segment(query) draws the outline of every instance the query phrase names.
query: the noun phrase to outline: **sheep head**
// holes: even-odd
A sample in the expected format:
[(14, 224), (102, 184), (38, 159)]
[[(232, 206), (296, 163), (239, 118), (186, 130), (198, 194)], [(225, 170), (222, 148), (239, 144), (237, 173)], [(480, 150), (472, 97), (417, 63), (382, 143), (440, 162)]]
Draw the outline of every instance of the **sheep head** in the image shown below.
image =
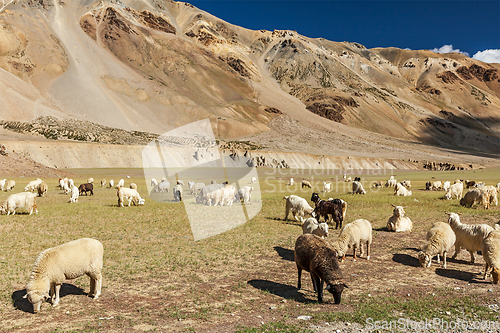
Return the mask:
[(493, 282), (494, 284), (498, 284), (498, 283), (500, 276), (500, 269), (496, 268), (495, 267), (492, 271)]
[(431, 258), (428, 254), (427, 256), (423, 251), (421, 251), (418, 253), (418, 257), (420, 264), (421, 267), (430, 267), (431, 263)]
[(40, 310), (42, 302), (47, 301), (45, 300), (51, 299), (49, 295), (48, 290), (44, 292), (39, 290), (33, 290), (35, 291), (30, 291), (22, 298), (27, 298), (32, 305), (33, 305), (33, 309), (34, 313), (38, 313)]
[(325, 289), (327, 290), (333, 295), (335, 304), (340, 304), (341, 302), (341, 295), (344, 289), (349, 287), (346, 284), (341, 281), (337, 281), (336, 283), (328, 284), (327, 285)]
[(392, 205), (394, 208), (393, 213), (395, 216), (402, 217), (406, 214), (405, 213), (403, 206), (398, 206)]

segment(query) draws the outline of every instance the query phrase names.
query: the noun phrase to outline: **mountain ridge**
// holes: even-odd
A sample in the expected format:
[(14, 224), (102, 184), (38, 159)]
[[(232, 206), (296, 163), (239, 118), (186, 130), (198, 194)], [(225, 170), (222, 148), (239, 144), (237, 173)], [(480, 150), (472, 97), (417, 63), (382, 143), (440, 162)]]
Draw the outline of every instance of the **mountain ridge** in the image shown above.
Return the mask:
[[(0, 93), (0, 100), (5, 106), (0, 112), (0, 120), (29, 122), (41, 116), (80, 120), (129, 131), (160, 133), (205, 118), (211, 119), (216, 136), (229, 140), (238, 139), (255, 141), (272, 149), (282, 145), (273, 145), (272, 133), (288, 142), (292, 151), (296, 133), (275, 133), (273, 127), (286, 125), (288, 117), (296, 122), (295, 132), (318, 132), (317, 137), (344, 144), (344, 137), (353, 137), (362, 144), (381, 134), (388, 145), (393, 138), (410, 142), (411, 146), (430, 152), (436, 147), (471, 153), (482, 152), (493, 154), (500, 152), (500, 64), (486, 64), (459, 54), (437, 54), (428, 50), (405, 50), (394, 48), (367, 49), (359, 43), (329, 41), (322, 38), (311, 39), (289, 30), (251, 30), (232, 25), (187, 3), (168, 1), (41, 1), (12, 2), (0, 15), (0, 84), (16, 94)], [(332, 147), (323, 146), (325, 154), (336, 153)], [(366, 146), (367, 153), (377, 147)]]

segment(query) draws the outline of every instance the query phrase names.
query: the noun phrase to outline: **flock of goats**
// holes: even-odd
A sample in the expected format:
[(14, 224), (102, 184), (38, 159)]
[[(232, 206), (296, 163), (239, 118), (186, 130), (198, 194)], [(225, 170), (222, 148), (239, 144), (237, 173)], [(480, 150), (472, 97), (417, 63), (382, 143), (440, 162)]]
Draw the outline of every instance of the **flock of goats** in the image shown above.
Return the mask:
[[(343, 226), (348, 203), (340, 199), (321, 200), (318, 193), (313, 193), (311, 199), (316, 208), (311, 208), (306, 199), (296, 195), (285, 196), (285, 221), (291, 211), (296, 220), (301, 221), (303, 233), (295, 242), (295, 260), (298, 271), (298, 288), (301, 288), (301, 273), (303, 269), (310, 273), (314, 289), (318, 294), (318, 301), (323, 302), (323, 285), (333, 295), (335, 303), (340, 303), (342, 291), (347, 287), (343, 281), (338, 259), (345, 260), (346, 252), (352, 248), (355, 261), (357, 249), (360, 248), (360, 256), (364, 256), (364, 244), (366, 244), (366, 259), (370, 260), (370, 247), (372, 240), (372, 227), (370, 222), (364, 219), (358, 219)], [(53, 306), (58, 305), (60, 288), (65, 279), (73, 279), (83, 275), (90, 276), (90, 295), (97, 299), (101, 292), (103, 257), (103, 246), (98, 240), (87, 238), (82, 238), (46, 250), (40, 253), (36, 259), (26, 289), (26, 297), (33, 305), (34, 313), (38, 312), (43, 301), (51, 300)], [(450, 212), (448, 223), (438, 222), (433, 225), (427, 234), (427, 242), (417, 256), (422, 267), (429, 267), (433, 257), (437, 256), (437, 263), (443, 256), (443, 267), (446, 268), (446, 254), (455, 244), (455, 252), (452, 258), (456, 257), (463, 247), (469, 252), (474, 263), (474, 252), (481, 251), (486, 263), (484, 279), (490, 269), (495, 285), (500, 279), (500, 225), (490, 226), (486, 224), (469, 225), (461, 223), (458, 215)], [(495, 187), (466, 180), (456, 180), (454, 184), (437, 182), (428, 182), (425, 188), (429, 190), (445, 190), (444, 199), (458, 198), (461, 205), (470, 207), (477, 201), (487, 208), (491, 204), (498, 205), (497, 195), (500, 190), (500, 183)], [(233, 186), (226, 183), (206, 185), (200, 183), (188, 182), (189, 188), (192, 194), (197, 195), (197, 203), (208, 205), (229, 205), (237, 200), (250, 201), (253, 188), (249, 186), (244, 187), (238, 191)], [(28, 183), (23, 192), (10, 195), (5, 202), (0, 205), (0, 213), (10, 215), (20, 208), (25, 209), (30, 215), (37, 212), (35, 197), (44, 195), (49, 187), (40, 178)], [(70, 203), (75, 203), (83, 193), (93, 195), (93, 177), (76, 188), (72, 179), (59, 179), (59, 186), (66, 194), (70, 194)], [(138, 193), (136, 184), (132, 183), (127, 189), (122, 178), (116, 186), (119, 206), (123, 207), (124, 200), (128, 200), (128, 204), (143, 205), (145, 201)], [(411, 231), (413, 226), (412, 221), (406, 216), (402, 206), (394, 206), (393, 214), (387, 224), (387, 230), (398, 232)], [(384, 186), (394, 188), (394, 195), (403, 196), (412, 196), (410, 181), (397, 182), (392, 176)], [(324, 239), (328, 234), (328, 222), (336, 222), (336, 229), (341, 228), (338, 239), (330, 244)], [(153, 192), (168, 192), (170, 185), (165, 178), (159, 183), (153, 178), (151, 184)], [(367, 194), (357, 176), (352, 183), (353, 194)], [(182, 201), (182, 181), (178, 180), (173, 190), (175, 201)], [(0, 180), (0, 189), (12, 190), (15, 185), (12, 181)], [(324, 193), (330, 192), (331, 183), (323, 182)], [(312, 188), (310, 181), (302, 180), (301, 186)], [(373, 182), (372, 186), (383, 186), (382, 182)], [(291, 177), (287, 185), (293, 185), (295, 181)], [(108, 186), (113, 189), (115, 182), (109, 181)], [(464, 186), (469, 189), (462, 199)], [(100, 182), (103, 188), (107, 185), (104, 179)], [(321, 216), (326, 222), (319, 223)], [(304, 219), (305, 214), (312, 216)], [(254, 177), (250, 183), (256, 182)]]
[[(323, 298), (322, 289), (325, 282), (326, 289), (332, 293), (336, 304), (340, 303), (342, 290), (347, 286), (342, 282), (342, 275), (338, 262), (339, 257), (344, 262), (347, 250), (352, 249), (355, 262), (357, 258), (356, 253), (359, 247), (360, 256), (364, 256), (364, 244), (366, 244), (366, 259), (370, 260), (370, 246), (372, 242), (372, 225), (368, 220), (358, 219), (342, 227), (348, 203), (340, 199), (321, 200), (318, 193), (312, 193), (310, 200), (315, 204), (315, 208), (311, 207), (306, 199), (295, 195), (285, 196), (285, 221), (290, 213), (302, 223), (303, 234), (297, 239), (295, 247), (295, 259), (298, 271), (298, 288), (301, 288), (301, 273), (303, 269), (310, 273), (314, 289), (318, 294), (318, 299), (321, 303)], [(474, 252), (481, 251), (486, 264), (484, 275), (485, 280), (490, 268), (494, 284), (498, 283), (500, 276), (500, 221), (493, 227), (486, 224), (469, 225), (461, 223), (459, 215), (455, 213), (449, 213), (448, 223), (438, 222), (431, 227), (426, 236), (426, 243), (418, 254), (421, 267), (429, 267), (433, 257), (437, 256), (437, 262), (440, 263), (440, 255), (443, 259), (443, 267), (446, 268), (446, 255), (455, 245), (455, 251), (452, 258), (456, 258), (463, 247), (471, 254), (471, 263), (475, 263)], [(444, 199), (449, 200), (456, 197), (462, 206), (471, 207), (477, 202), (488, 209), (490, 205), (498, 205), (498, 192), (500, 192), (500, 182), (494, 187), (472, 181), (456, 179), (454, 183), (437, 181), (426, 183), (426, 190), (445, 190)], [(397, 232), (412, 231), (413, 222), (406, 216), (403, 207), (394, 205), (393, 215), (388, 219), (387, 230)], [(394, 196), (412, 196), (411, 182), (407, 180), (398, 183), (392, 175), (384, 187), (394, 187)], [(335, 222), (336, 229), (341, 228), (338, 239), (330, 244), (324, 239), (328, 234), (328, 222)], [(352, 194), (367, 194), (357, 176), (352, 184)], [(323, 192), (330, 192), (331, 183), (323, 182)], [(300, 186), (312, 188), (310, 181), (303, 180)], [(372, 182), (373, 187), (383, 186), (382, 181)], [(295, 181), (291, 177), (287, 185), (293, 185)], [(464, 186), (469, 189), (462, 198)], [(304, 220), (306, 214), (312, 216)], [(321, 217), (326, 221), (319, 223)], [(352, 180), (344, 176), (345, 181)]]

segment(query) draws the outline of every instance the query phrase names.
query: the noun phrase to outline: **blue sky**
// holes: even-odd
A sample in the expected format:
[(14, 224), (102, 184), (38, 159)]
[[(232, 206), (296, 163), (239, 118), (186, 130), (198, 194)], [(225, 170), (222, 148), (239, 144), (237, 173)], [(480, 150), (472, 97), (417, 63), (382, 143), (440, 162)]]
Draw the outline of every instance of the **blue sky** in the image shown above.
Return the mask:
[(452, 50), (466, 53), (472, 57), (480, 51), (493, 50), (490, 54), (498, 57), (496, 62), (500, 62), (500, 1), (450, 1), (446, 0), (436, 1), (311, 1), (287, 1), (257, 0), (251, 1), (227, 0), (223, 1), (200, 0), (187, 2), (230, 23), (254, 30), (264, 29), (269, 30), (279, 29), (294, 30), (307, 37), (321, 37), (334, 41), (358, 42), (369, 48), (378, 47), (396, 47), (400, 48), (440, 50), (447, 52)]

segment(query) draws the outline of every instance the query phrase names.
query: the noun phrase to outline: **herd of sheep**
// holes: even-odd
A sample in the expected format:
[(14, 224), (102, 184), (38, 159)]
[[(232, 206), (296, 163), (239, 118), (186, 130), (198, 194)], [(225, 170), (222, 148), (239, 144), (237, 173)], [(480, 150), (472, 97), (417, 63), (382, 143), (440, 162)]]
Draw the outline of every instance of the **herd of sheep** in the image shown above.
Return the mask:
[[(343, 281), (338, 259), (344, 261), (346, 253), (352, 249), (355, 262), (357, 250), (369, 260), (372, 240), (372, 225), (367, 219), (358, 219), (343, 226), (348, 203), (341, 199), (322, 200), (318, 193), (313, 193), (310, 199), (316, 207), (311, 207), (306, 199), (296, 195), (285, 196), (285, 221), (291, 212), (295, 219), (301, 222), (303, 234), (297, 238), (295, 245), (295, 260), (298, 272), (298, 288), (301, 289), (301, 275), (302, 269), (310, 273), (314, 289), (318, 294), (318, 301), (323, 302), (323, 284), (333, 296), (336, 304), (340, 303), (342, 291), (348, 287)], [(89, 295), (98, 298), (101, 290), (103, 259), (103, 246), (98, 240), (83, 238), (42, 251), (36, 259), (26, 289), (26, 298), (33, 304), (34, 312), (38, 312), (43, 301), (51, 299), (53, 307), (59, 303), (59, 290), (65, 279), (73, 279), (86, 274), (91, 278)], [(455, 246), (455, 252), (452, 258), (456, 257), (462, 248), (468, 250), (474, 263), (474, 252), (481, 251), (486, 263), (485, 276), (491, 268), (494, 284), (498, 283), (500, 275), (500, 225), (493, 227), (485, 224), (471, 225), (462, 224), (457, 214), (449, 213), (448, 223), (439, 222), (434, 224), (427, 234), (426, 243), (417, 256), (422, 267), (429, 267), (435, 255), (439, 264), (441, 255), (446, 269), (446, 254)], [(458, 180), (452, 185), (448, 182), (428, 182), (425, 188), (429, 190), (446, 190), (445, 199), (458, 198), (461, 205), (470, 206), (479, 201), (486, 209), (491, 204), (498, 205), (497, 194), (500, 189), (500, 183), (495, 187)], [(213, 182), (209, 185), (188, 181), (189, 193), (195, 196), (197, 204), (226, 206), (242, 200), (245, 204), (250, 201), (253, 187), (246, 186), (237, 190), (232, 184)], [(44, 195), (48, 189), (47, 184), (38, 178), (26, 186), (23, 192), (10, 195), (0, 206), (1, 214), (15, 214), (16, 209), (24, 209), (30, 214), (38, 212), (35, 197)], [(69, 203), (76, 203), (83, 193), (93, 195), (93, 177), (77, 187), (71, 179), (59, 179), (59, 188), (70, 195)], [(404, 207), (395, 205), (387, 224), (387, 230), (397, 232), (411, 232), (414, 224), (405, 214)], [(123, 207), (125, 202), (144, 205), (145, 200), (139, 195), (136, 184), (132, 183), (127, 189), (122, 178), (116, 186), (119, 207)], [(411, 181), (397, 182), (392, 176), (386, 183), (386, 187), (394, 187), (394, 195), (411, 196)], [(170, 191), (170, 184), (166, 178), (158, 182), (153, 178), (150, 183), (153, 192), (161, 193)], [(341, 229), (337, 240), (330, 243), (324, 238), (328, 236), (328, 224), (333, 222)], [(176, 201), (182, 201), (184, 181), (178, 180), (172, 190)], [(366, 194), (359, 177), (353, 180), (353, 194)], [(0, 189), (12, 190), (15, 184), (4, 180), (0, 181)], [(114, 187), (114, 181), (102, 179), (101, 186)], [(323, 182), (323, 193), (331, 192), (331, 183)], [(313, 188), (309, 181), (302, 180), (301, 187)], [(462, 197), (463, 184), (472, 188)], [(286, 184), (293, 185), (295, 181), (291, 177)], [(373, 186), (382, 186), (382, 182), (373, 182)], [(325, 222), (319, 222), (322, 216)], [(311, 216), (304, 220), (305, 215)]]
[[(364, 255), (363, 245), (366, 244), (366, 259), (370, 260), (370, 247), (372, 240), (372, 226), (367, 219), (358, 219), (341, 227), (345, 216), (347, 203), (340, 199), (321, 200), (318, 193), (313, 193), (310, 200), (315, 204), (315, 208), (311, 207), (306, 199), (295, 195), (285, 196), (285, 220), (287, 220), (290, 212), (302, 225), (303, 235), (296, 240), (295, 259), (298, 271), (298, 289), (301, 287), (301, 270), (310, 272), (314, 289), (318, 294), (318, 302), (323, 301), (322, 288), (323, 282), (327, 283), (327, 289), (333, 294), (335, 303), (340, 303), (342, 290), (347, 286), (342, 282), (342, 275), (337, 259), (344, 261), (347, 250), (352, 249), (354, 261), (356, 261), (356, 251), (360, 248), (360, 256)], [(457, 213), (449, 213), (448, 223), (436, 222), (427, 233), (426, 243), (418, 254), (421, 267), (429, 267), (433, 257), (437, 256), (437, 263), (443, 256), (443, 267), (446, 268), (446, 255), (454, 245), (455, 252), (452, 258), (456, 258), (462, 248), (469, 250), (472, 264), (474, 260), (474, 252), (481, 251), (486, 263), (484, 275), (485, 280), (490, 269), (492, 273), (493, 283), (497, 284), (500, 277), (500, 221), (493, 227), (486, 224), (470, 225), (462, 224)], [(449, 200), (456, 196), (462, 206), (470, 207), (476, 202), (480, 202), (486, 210), (491, 204), (498, 205), (497, 195), (500, 190), (500, 182), (495, 187), (466, 180), (456, 180), (452, 186), (449, 181), (443, 183), (439, 181), (426, 183), (426, 190), (442, 190), (446, 192), (443, 199)], [(405, 214), (403, 206), (394, 206), (393, 214), (387, 222), (387, 230), (395, 232), (411, 232), (414, 224)], [(384, 186), (394, 188), (394, 196), (412, 196), (411, 181), (406, 180), (399, 183), (392, 175)], [(323, 239), (328, 236), (328, 222), (336, 222), (336, 228), (342, 227), (337, 240), (331, 243)], [(354, 181), (344, 176), (344, 181), (353, 182), (352, 194), (367, 194), (357, 176)], [(323, 182), (323, 192), (330, 192), (330, 183)], [(464, 183), (470, 189), (462, 199)], [(312, 187), (309, 181), (304, 180), (301, 187)], [(374, 188), (382, 185), (382, 181), (372, 182)], [(293, 185), (295, 181), (291, 177), (286, 185)], [(325, 222), (320, 223), (320, 217), (324, 217)], [(312, 216), (304, 219), (305, 214)]]

